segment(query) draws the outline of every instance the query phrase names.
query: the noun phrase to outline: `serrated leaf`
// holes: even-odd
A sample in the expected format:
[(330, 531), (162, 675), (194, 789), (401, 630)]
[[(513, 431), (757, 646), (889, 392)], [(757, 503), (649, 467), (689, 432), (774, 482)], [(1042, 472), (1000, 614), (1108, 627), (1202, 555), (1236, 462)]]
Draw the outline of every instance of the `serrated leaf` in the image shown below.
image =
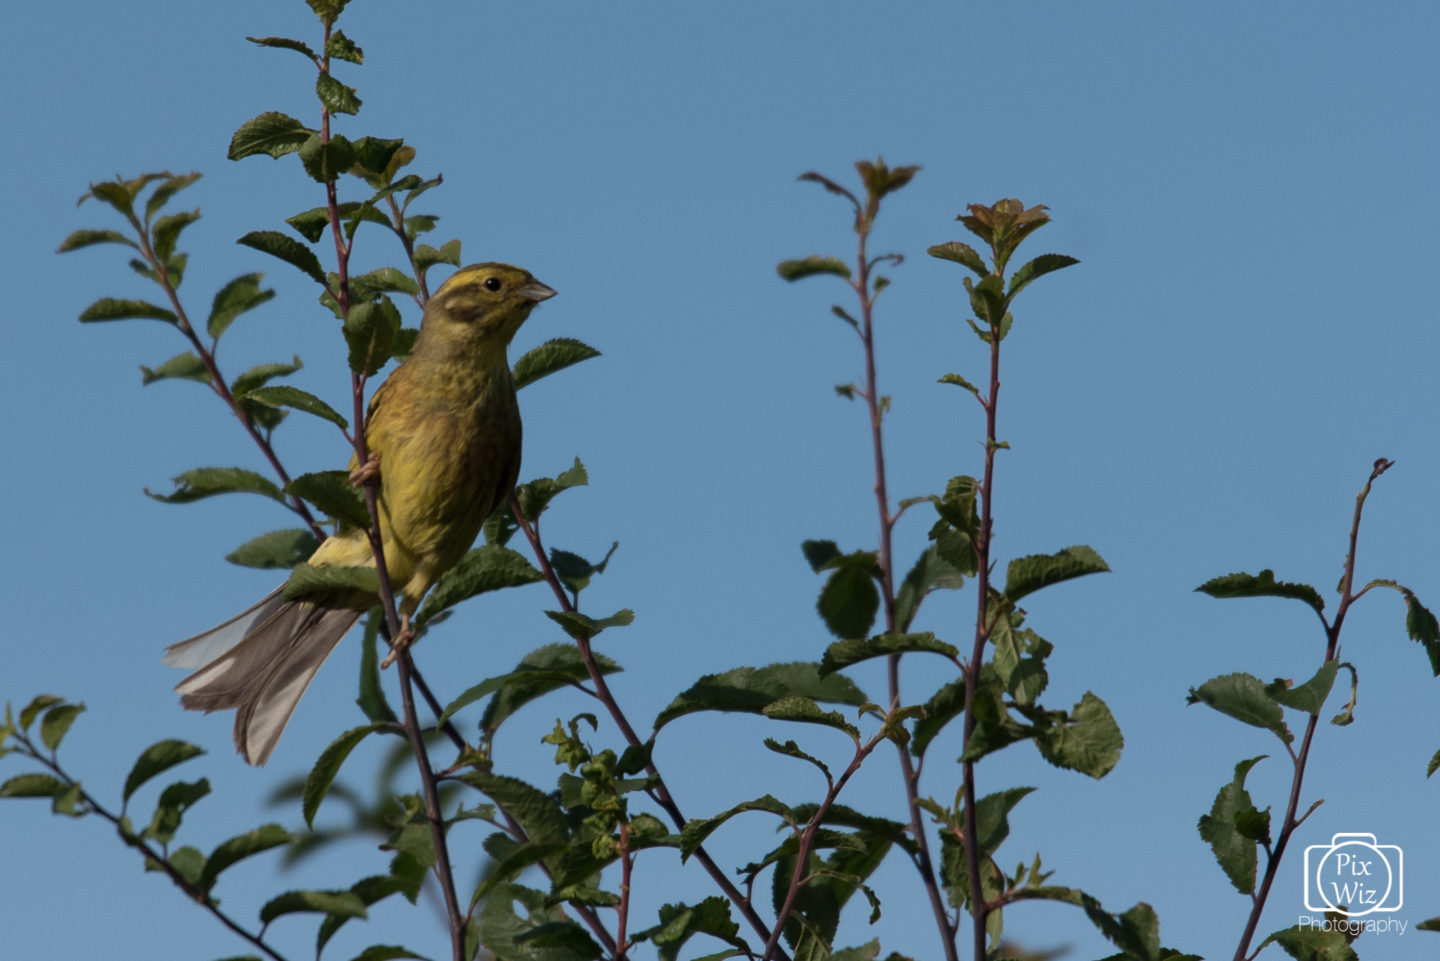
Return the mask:
[(354, 165), (356, 156), (353, 143), (343, 135), (332, 133), (328, 141), (324, 141), (317, 133), (312, 133), (301, 145), (298, 152), (303, 169), (316, 183), (331, 184), (350, 171)]
[(282, 113), (271, 111), (259, 115), (244, 123), (233, 135), (227, 154), (228, 159), (239, 160), (250, 155), (264, 154), (277, 158), (296, 151), (313, 133), (299, 121)]
[(213, 339), (218, 339), (238, 316), (274, 298), (276, 292), (272, 289), (261, 289), (260, 283), (264, 275), (260, 273), (250, 273), (236, 277), (219, 290), (215, 295), (206, 328)]
[(168, 215), (157, 220), (151, 229), (152, 245), (156, 258), (163, 263), (169, 262), (174, 254), (180, 233), (189, 225), (201, 218), (198, 210)]
[(365, 528), (369, 526), (370, 519), (363, 492), (350, 481), (348, 471), (333, 470), (306, 473), (292, 479), (285, 491), (307, 501), (327, 515), (350, 527)]
[(286, 599), (295, 599), (311, 593), (335, 590), (379, 595), (378, 575), (374, 566), (347, 566), (313, 565), (302, 563), (295, 566), (283, 589)]
[(274, 36), (261, 38), (247, 36), (245, 39), (260, 46), (293, 50), (300, 53), (313, 61), (318, 61), (318, 57), (310, 47), (301, 41), (288, 38)]
[(268, 924), (276, 918), (288, 914), (305, 912), (332, 914), (356, 918), (367, 918), (366, 907), (357, 895), (348, 890), (337, 891), (296, 890), (283, 893), (271, 899), (262, 906), (259, 914), (262, 924)]
[(122, 797), (127, 802), (137, 789), (149, 780), (165, 770), (204, 753), (203, 749), (191, 743), (175, 739), (165, 739), (151, 745), (138, 757), (125, 781)]
[(914, 724), (910, 749), (918, 757), (922, 757), (932, 741), (948, 723), (963, 712), (965, 696), (963, 680), (958, 679), (948, 682), (936, 691), (924, 705), (924, 716)]
[(556, 844), (563, 845), (570, 839), (570, 832), (563, 810), (553, 796), (519, 779), (476, 770), (457, 775), (459, 779), (480, 791), (516, 820), (532, 843), (544, 845)]
[(962, 242), (953, 241), (931, 246), (926, 251), (933, 257), (958, 263), (968, 268), (982, 278), (989, 274), (989, 269), (979, 254), (970, 246)]
[(94, 302), (80, 314), (78, 319), (83, 323), (112, 321), (130, 319), (146, 319), (159, 320), (174, 325), (178, 325), (178, 318), (171, 310), (143, 300), (105, 297)]
[(768, 794), (754, 800), (743, 802), (713, 817), (687, 821), (681, 831), (680, 849), (683, 862), (702, 846), (707, 838), (717, 829), (731, 818), (741, 813), (759, 811), (778, 815), (788, 823), (795, 824), (798, 820), (792, 809)]
[(1191, 690), (1186, 703), (1203, 703), (1244, 723), (1272, 731), (1288, 745), (1294, 737), (1285, 724), (1281, 707), (1266, 691), (1263, 682), (1249, 673), (1237, 672), (1216, 677)]
[(777, 267), (777, 272), (782, 279), (791, 282), (817, 275), (836, 275), (848, 280), (851, 275), (850, 267), (843, 261), (837, 258), (812, 255), (804, 258), (783, 261)]
[(391, 359), (401, 324), (401, 315), (389, 299), (383, 296), (380, 300), (354, 304), (350, 308), (344, 324), (344, 334), (349, 350), (348, 360), (351, 370), (368, 376), (377, 372)]
[(828, 766), (817, 758), (801, 750), (795, 740), (788, 740), (782, 743), (772, 738), (766, 737), (762, 744), (768, 749), (779, 754), (806, 761), (814, 765), (825, 775), (826, 779), (830, 781), (830, 772)]
[(161, 175), (164, 181), (153, 191), (146, 204), (145, 220), (148, 224), (157, 212), (165, 206), (177, 193), (198, 181), (202, 175), (196, 171), (187, 174), (177, 175)]
[[(180, 781), (168, 785), (160, 794), (150, 823), (142, 835), (165, 845), (171, 844), (182, 821), (183, 814), (198, 801), (209, 794), (211, 789), (208, 779), (202, 778), (193, 782)], [(201, 864), (197, 860), (196, 869), (197, 873)]]
[(292, 837), (281, 825), (270, 823), (243, 834), (237, 835), (220, 844), (206, 860), (197, 885), (207, 892), (222, 872), (236, 863), (251, 856), (292, 841)]
[(739, 712), (761, 714), (770, 704), (788, 697), (805, 697), (821, 702), (857, 706), (869, 700), (847, 676), (836, 674), (821, 676), (818, 665), (811, 662), (776, 663), (763, 668), (739, 667), (723, 673), (704, 676), (674, 699), (657, 717), (653, 728), (657, 730), (679, 717), (701, 711)]
[(1236, 889), (1243, 894), (1254, 893), (1257, 867), (1257, 839), (1241, 832), (1238, 827), (1238, 819), (1253, 820), (1249, 812), (1257, 812), (1244, 783), (1249, 770), (1266, 756), (1262, 755), (1236, 763), (1234, 778), (1220, 789), (1213, 803), (1210, 813), (1202, 816), (1197, 825), (1200, 836), (1209, 844), (1218, 863)]
[(1266, 692), (1282, 705), (1314, 715), (1318, 715), (1330, 693), (1339, 667), (1339, 662), (1332, 660), (1324, 663), (1312, 678), (1298, 687), (1290, 687), (1284, 679), (1278, 679), (1266, 687)]
[[(526, 655), (513, 671), (489, 678), (468, 689), (446, 706), (439, 719), (443, 722), (468, 705), (492, 694), (500, 694), (491, 705), (481, 726), (489, 731), (525, 703), (562, 686), (583, 683), (589, 679), (589, 674), (575, 646), (571, 644), (551, 644), (542, 647)], [(597, 654), (596, 660), (602, 676), (617, 672), (622, 668), (613, 660)]]
[(947, 658), (958, 657), (959, 651), (954, 646), (939, 640), (930, 631), (915, 634), (885, 633), (869, 638), (854, 639), (835, 642), (829, 645), (822, 659), (819, 670), (822, 677), (857, 663), (877, 657), (910, 652), (926, 652), (938, 654)]
[(39, 797), (59, 798), (71, 787), (63, 781), (50, 775), (37, 773), (26, 773), (10, 778), (0, 785), (0, 798), (16, 798)]
[(353, 115), (357, 113), (362, 103), (356, 94), (355, 89), (342, 83), (326, 72), (322, 72), (317, 75), (316, 88), (316, 95), (324, 107), (334, 113)]
[(847, 722), (838, 711), (824, 712), (813, 699), (797, 696), (784, 698), (766, 705), (761, 713), (773, 719), (817, 724), (834, 728), (845, 732), (858, 742), (860, 733), (855, 726)]
[(272, 407), (293, 409), (308, 413), (337, 425), (343, 430), (348, 428), (348, 421), (322, 400), (309, 392), (287, 385), (277, 385), (255, 388), (244, 395), (246, 399)]
[(1045, 274), (1079, 263), (1078, 259), (1066, 255), (1047, 253), (1039, 256), (1028, 262), (1015, 271), (1010, 280), (1006, 301), (1012, 300), (1024, 287)]
[(272, 379), (286, 376), (303, 368), (303, 364), (298, 356), (294, 356), (291, 363), (281, 363), (275, 362), (257, 365), (235, 377), (230, 388), (233, 395), (241, 397)]
[(381, 186), (396, 154), (405, 146), (403, 140), (365, 136), (354, 142), (355, 163), (351, 173), (364, 179), (372, 186)]
[(561, 626), (564, 631), (573, 638), (593, 638), (606, 628), (620, 626), (627, 626), (634, 621), (634, 612), (628, 609), (623, 609), (608, 617), (597, 619), (577, 612), (557, 611), (545, 611), (546, 616)]
[(1065, 723), (1038, 730), (1035, 736), (1036, 744), (1042, 756), (1050, 763), (1086, 774), (1097, 779), (1105, 776), (1119, 760), (1123, 744), (1123, 736), (1106, 704), (1088, 690), (1072, 709)]
[(115, 230), (82, 229), (74, 231), (63, 240), (57, 249), (56, 253), (64, 253), (103, 243), (118, 243), (138, 250), (140, 246), (136, 242)]
[(305, 781), (302, 796), (302, 811), (307, 827), (313, 827), (314, 817), (345, 760), (357, 745), (371, 734), (390, 727), (389, 723), (373, 723), (351, 729), (338, 737), (327, 746), (314, 764)]
[(517, 390), (570, 366), (601, 355), (600, 351), (574, 338), (553, 338), (524, 353), (513, 365), (513, 374)]
[(544, 579), (542, 574), (522, 555), (505, 547), (491, 544), (472, 549), (453, 567), (439, 578), (415, 618), (415, 623), (420, 626), (439, 613), (471, 597), (487, 592), (534, 583)]
[(413, 260), (417, 272), (423, 273), (435, 265), (445, 263), (458, 268), (461, 264), (461, 245), (459, 240), (451, 240), (438, 248), (425, 244), (417, 244)]
[(1083, 544), (1063, 549), (1055, 554), (1030, 555), (1012, 560), (1008, 566), (1004, 595), (1006, 600), (1012, 604), (1026, 596), (1048, 586), (1088, 574), (1110, 571), (1108, 566), (1094, 550)]
[(226, 556), (226, 560), (235, 565), (261, 569), (290, 569), (312, 555), (319, 545), (319, 541), (308, 529), (293, 528), (268, 532), (248, 541)]
[(1319, 614), (1323, 614), (1324, 601), (1319, 592), (1309, 585), (1276, 581), (1272, 570), (1264, 569), (1257, 575), (1235, 573), (1215, 578), (1195, 589), (1216, 598), (1270, 596), (1301, 600), (1310, 606)]
[(296, 267), (320, 284), (326, 287), (326, 277), (319, 261), (314, 252), (308, 247), (288, 236), (277, 231), (265, 230), (250, 232), (238, 239), (238, 243), (271, 255)]
[(167, 495), (154, 494), (147, 487), (144, 493), (156, 500), (169, 503), (187, 503), (223, 493), (256, 493), (285, 505), (286, 501), (282, 490), (267, 478), (253, 471), (241, 468), (227, 467), (206, 467), (189, 470), (173, 478), (175, 491)]
[(402, 293), (413, 296), (419, 295), (419, 288), (414, 279), (394, 267), (387, 266), (366, 273), (353, 276), (349, 280), (352, 300), (370, 300), (383, 293)]
[(326, 55), (334, 59), (359, 64), (363, 64), (363, 51), (341, 31), (337, 29), (331, 33), (325, 48)]
[(142, 385), (148, 385), (159, 380), (170, 379), (185, 379), (205, 383), (210, 381), (211, 375), (201, 358), (192, 351), (185, 351), (169, 359), (153, 369), (142, 365), (140, 369), (142, 373)]
[(817, 609), (830, 632), (841, 640), (868, 635), (873, 626), (880, 607), (880, 596), (871, 572), (862, 565), (839, 566), (827, 580), (817, 600)]

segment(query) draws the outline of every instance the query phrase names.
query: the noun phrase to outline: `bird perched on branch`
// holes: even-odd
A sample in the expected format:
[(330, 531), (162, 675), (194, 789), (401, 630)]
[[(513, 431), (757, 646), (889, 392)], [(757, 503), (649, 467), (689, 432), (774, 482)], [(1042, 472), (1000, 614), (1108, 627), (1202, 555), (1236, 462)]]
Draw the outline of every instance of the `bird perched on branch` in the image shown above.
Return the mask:
[[(403, 637), (423, 595), (470, 547), (485, 520), (515, 486), (520, 461), (522, 426), (506, 348), (535, 305), (556, 293), (524, 270), (495, 262), (466, 267), (450, 277), (426, 304), (421, 328), (410, 355), (372, 396), (364, 430), (371, 459), (367, 465), (350, 464), (355, 477), (379, 471), (379, 525), (390, 582), (402, 600)], [(282, 586), (227, 622), (167, 648), (164, 663), (195, 671), (176, 686), (183, 708), (208, 712), (236, 708), (234, 739), (238, 751), (250, 765), (267, 761), (302, 694), (332, 649), (360, 616), (378, 601), (373, 591), (333, 587), (287, 600)], [(323, 542), (307, 561), (311, 566), (374, 567), (374, 556), (365, 530), (344, 528)]]

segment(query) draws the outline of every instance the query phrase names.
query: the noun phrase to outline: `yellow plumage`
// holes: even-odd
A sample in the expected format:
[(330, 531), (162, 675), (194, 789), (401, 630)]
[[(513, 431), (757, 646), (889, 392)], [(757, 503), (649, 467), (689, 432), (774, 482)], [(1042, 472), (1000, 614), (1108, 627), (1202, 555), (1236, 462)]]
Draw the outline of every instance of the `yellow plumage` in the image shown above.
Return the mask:
[[(380, 472), (380, 528), (387, 570), (407, 625), (427, 590), (468, 551), (484, 521), (514, 487), (520, 462), (521, 424), (507, 353), (508, 344), (535, 305), (556, 293), (519, 268), (488, 262), (468, 267), (451, 276), (427, 303), (421, 329), (410, 356), (373, 395), (366, 423), (367, 446)], [(176, 687), (184, 707), (208, 712), (236, 708), (235, 744), (248, 763), (262, 764), (268, 759), (301, 695), (328, 654), (376, 597), (368, 592), (333, 590), (287, 601), (279, 588), (226, 623), (167, 648), (165, 664), (196, 670)], [(314, 566), (374, 566), (366, 532), (348, 529), (326, 539), (308, 560)]]

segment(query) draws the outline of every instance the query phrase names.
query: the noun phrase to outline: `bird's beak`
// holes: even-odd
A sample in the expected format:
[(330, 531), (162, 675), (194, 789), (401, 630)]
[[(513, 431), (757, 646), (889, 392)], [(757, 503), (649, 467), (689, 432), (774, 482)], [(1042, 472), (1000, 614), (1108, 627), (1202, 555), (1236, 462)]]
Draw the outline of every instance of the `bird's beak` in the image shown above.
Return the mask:
[(536, 280), (532, 281), (517, 289), (516, 293), (527, 300), (538, 303), (557, 295), (555, 290)]

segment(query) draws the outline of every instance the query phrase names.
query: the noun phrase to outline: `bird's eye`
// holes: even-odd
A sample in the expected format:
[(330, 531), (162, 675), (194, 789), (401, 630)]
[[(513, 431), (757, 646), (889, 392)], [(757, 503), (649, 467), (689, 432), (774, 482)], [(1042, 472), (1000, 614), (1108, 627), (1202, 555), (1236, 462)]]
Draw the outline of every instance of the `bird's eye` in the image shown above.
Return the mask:
[(488, 277), (483, 281), (483, 285), (488, 291), (495, 292), (500, 290), (502, 286), (502, 282), (497, 277)]

